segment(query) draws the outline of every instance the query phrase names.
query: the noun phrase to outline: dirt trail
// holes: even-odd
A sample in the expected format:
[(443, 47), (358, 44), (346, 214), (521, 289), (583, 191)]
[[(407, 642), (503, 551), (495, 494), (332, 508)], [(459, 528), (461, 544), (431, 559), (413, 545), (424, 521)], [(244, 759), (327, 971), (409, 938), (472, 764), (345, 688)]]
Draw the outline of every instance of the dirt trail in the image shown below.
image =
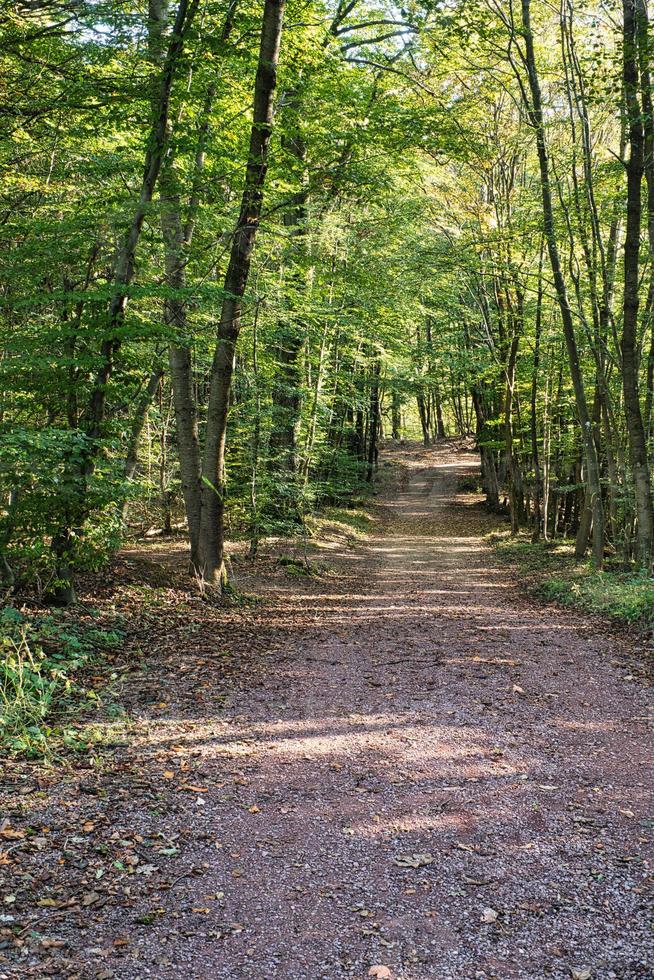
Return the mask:
[[(616, 651), (586, 623), (554, 609), (538, 608), (522, 599), (480, 539), (488, 519), (455, 491), (461, 475), (477, 465), (474, 456), (446, 451), (421, 464), (407, 453), (412, 475), (407, 489), (394, 501), (391, 525), (349, 560), (362, 565), (359, 593), (343, 596), (322, 591), (305, 601), (316, 628), (287, 640), (258, 689), (239, 694), (230, 706), (231, 722), (205, 732), (207, 754), (231, 752), (245, 781), (241, 810), (218, 805), (203, 807), (204, 828), (222, 842), (201, 892), (224, 891), (227, 919), (243, 926), (217, 942), (194, 936), (185, 948), (169, 950), (152, 972), (159, 976), (270, 978), (365, 977), (372, 966), (387, 966), (398, 980), (570, 976), (571, 969), (591, 968), (593, 978), (654, 978), (654, 949), (646, 850), (651, 854), (648, 798), (651, 782), (650, 693), (624, 678), (628, 669), (612, 666)], [(405, 856), (418, 854), (417, 868), (399, 866)], [(202, 905), (197, 891), (186, 893), (190, 904)]]
[[(402, 980), (477, 980), (554, 977), (632, 980), (654, 977), (650, 803), (652, 694), (630, 675), (628, 648), (567, 613), (529, 603), (481, 540), (490, 523), (471, 495), (456, 493), (460, 478), (477, 466), (477, 457), (448, 448), (430, 453), (403, 453), (411, 475), (405, 490), (388, 504), (391, 514), (382, 534), (339, 557), (355, 590), (344, 593), (326, 578), (308, 594), (280, 593), (276, 610), (260, 612), (277, 623), (263, 669), (244, 679), (220, 712), (182, 723), (177, 716), (151, 729), (137, 751), (191, 747), (201, 760), (205, 795), (188, 793), (168, 816), (169, 827), (186, 827), (201, 878), (191, 874), (160, 900), (171, 914), (155, 916), (122, 957), (106, 960), (115, 977), (254, 978), (313, 980), (374, 975)], [(108, 914), (101, 929), (117, 936), (125, 922)]]

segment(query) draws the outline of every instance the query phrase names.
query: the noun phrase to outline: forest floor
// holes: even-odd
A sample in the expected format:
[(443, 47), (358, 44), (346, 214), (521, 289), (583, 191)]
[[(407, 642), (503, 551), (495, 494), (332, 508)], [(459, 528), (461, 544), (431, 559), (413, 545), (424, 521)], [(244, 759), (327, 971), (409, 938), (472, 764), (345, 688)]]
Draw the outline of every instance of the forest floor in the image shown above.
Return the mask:
[[(257, 604), (215, 610), (174, 582), (144, 591), (140, 660), (124, 674), (120, 695), (131, 721), (116, 724), (116, 744), (95, 760), (72, 763), (57, 771), (22, 764), (9, 770), (0, 829), (4, 941), (0, 943), (0, 977), (197, 978), (460, 980), (543, 978), (642, 980), (654, 977), (652, 770), (653, 701), (647, 662), (637, 644), (571, 612), (537, 604), (525, 596), (510, 570), (483, 540), (496, 523), (462, 487), (479, 464), (476, 456), (449, 442), (430, 450), (396, 449), (386, 454), (402, 466), (403, 484), (391, 481), (379, 499), (376, 525), (365, 541), (336, 536), (311, 550), (330, 566), (321, 576), (267, 575)], [(135, 586), (118, 575), (105, 581), (106, 602), (117, 609), (134, 600)]]

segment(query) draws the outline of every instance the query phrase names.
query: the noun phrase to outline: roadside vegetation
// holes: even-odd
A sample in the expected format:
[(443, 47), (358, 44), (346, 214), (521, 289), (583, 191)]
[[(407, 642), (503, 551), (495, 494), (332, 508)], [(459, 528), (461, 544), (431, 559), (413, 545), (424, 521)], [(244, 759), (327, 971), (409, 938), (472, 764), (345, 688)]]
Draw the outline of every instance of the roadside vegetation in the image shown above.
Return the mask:
[(646, 574), (640, 574), (616, 560), (608, 562), (603, 572), (594, 569), (590, 561), (575, 559), (574, 541), (567, 539), (533, 543), (526, 534), (512, 537), (508, 532), (495, 532), (490, 535), (490, 540), (501, 558), (512, 563), (529, 591), (542, 599), (598, 616), (623, 625), (634, 626), (647, 631), (654, 629), (654, 580)]

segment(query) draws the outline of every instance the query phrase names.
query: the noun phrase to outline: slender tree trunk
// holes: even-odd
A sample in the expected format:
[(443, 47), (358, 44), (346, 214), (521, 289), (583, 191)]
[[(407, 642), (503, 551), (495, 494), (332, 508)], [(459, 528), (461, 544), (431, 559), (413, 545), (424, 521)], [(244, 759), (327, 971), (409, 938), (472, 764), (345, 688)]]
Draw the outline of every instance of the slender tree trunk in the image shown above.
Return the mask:
[(260, 220), (273, 120), (273, 104), (283, 20), (284, 0), (265, 0), (262, 22), (260, 47), (254, 95), (253, 118), (243, 194), (239, 216), (232, 239), (229, 262), (224, 282), (225, 297), (223, 301), (211, 374), (205, 442), (202, 464), (202, 502), (200, 522), (200, 571), (206, 583), (219, 586), (226, 583), (224, 559), (224, 521), (225, 487), (224, 469), (227, 422), (235, 353), (241, 326), (241, 307), (248, 280), (252, 253)]
[(428, 447), (430, 443), (430, 437), (428, 415), (424, 395), (420, 392), (416, 397), (419, 414), (423, 436), (423, 443), (425, 447)]
[(434, 393), (434, 398), (437, 422), (437, 438), (442, 439), (446, 438), (446, 432), (443, 414), (442, 403), (439, 389), (437, 387)]
[(379, 382), (381, 370), (381, 363), (378, 359), (374, 364), (372, 372), (370, 395), (369, 422), (369, 436), (366, 480), (368, 483), (372, 482), (375, 467), (377, 460), (377, 437), (379, 428), (380, 416), (380, 393)]
[(630, 151), (627, 167), (627, 216), (624, 252), (623, 331), (621, 345), (624, 407), (629, 443), (631, 468), (633, 477), (637, 518), (636, 541), (636, 559), (639, 566), (649, 568), (651, 564), (654, 523), (646, 440), (639, 398), (638, 365), (639, 260), (641, 213), (641, 187), (644, 169), (643, 144), (644, 137), (641, 110), (638, 99), (638, 72), (637, 61), (638, 29), (635, 5), (638, 0), (623, 0), (624, 33), (623, 38), (623, 82), (629, 125), (628, 132)]
[(636, 0), (636, 12), (638, 27), (638, 47), (642, 109), (643, 140), (644, 157), (643, 161), (647, 192), (647, 221), (649, 261), (649, 283), (646, 304), (646, 325), (650, 330), (650, 344), (647, 361), (647, 376), (644, 417), (647, 444), (652, 433), (652, 406), (654, 394), (654, 328), (652, 322), (654, 311), (654, 108), (651, 85), (649, 27), (646, 0)]
[(258, 499), (258, 479), (261, 438), (261, 402), (258, 351), (258, 325), (259, 305), (257, 305), (254, 318), (252, 360), (255, 408), (255, 414), (252, 439), (250, 494), (251, 519), (250, 542), (248, 558), (255, 559), (258, 549), (261, 529), (260, 525)]
[[(197, 569), (198, 559), (201, 500), (201, 466), (197, 410), (193, 389), (192, 353), (188, 343), (187, 301), (184, 294), (187, 286), (186, 265), (195, 227), (195, 221), (202, 193), (202, 181), (212, 106), (215, 96), (215, 85), (208, 86), (199, 126), (190, 194), (185, 220), (182, 211), (180, 181), (176, 170), (174, 149), (171, 143), (172, 127), (170, 121), (166, 153), (163, 159), (159, 183), (161, 207), (160, 220), (164, 245), (164, 262), (167, 285), (172, 293), (164, 299), (164, 320), (169, 333), (169, 359), (175, 416), (177, 446), (182, 488), (188, 527), (191, 570)], [(161, 49), (161, 40), (167, 20), (167, 0), (150, 0), (150, 42), (151, 56), (155, 61)], [(229, 8), (222, 35), (222, 41), (228, 36), (234, 11), (233, 3)]]
[(604, 557), (604, 522), (599, 463), (586, 398), (584, 383), (567, 289), (561, 265), (555, 228), (550, 179), (550, 168), (543, 115), (540, 83), (537, 71), (533, 36), (530, 19), (530, 0), (521, 0), (524, 43), (524, 63), (527, 71), (531, 102), (526, 99), (526, 107), (535, 136), (539, 163), (544, 232), (565, 338), (579, 421), (581, 428), (593, 517), (593, 563), (596, 568), (602, 568)]
[[(324, 364), (328, 328), (325, 322), (322, 334), (317, 366), (315, 372), (315, 378), (312, 403), (301, 468), (301, 472), (305, 485), (307, 484), (312, 463), (312, 459), (318, 423), (319, 402), (325, 375)], [(338, 337), (335, 342), (338, 343)]]
[(473, 404), (477, 422), (476, 429), (476, 443), (481, 457), (482, 484), (488, 509), (495, 513), (500, 512), (499, 483), (493, 450), (486, 443), (487, 420), (479, 392), (473, 388), (471, 392)]
[(535, 322), (535, 333), (530, 404), (530, 434), (533, 477), (533, 504), (534, 510), (533, 519), (532, 542), (539, 542), (541, 531), (541, 519), (542, 480), (538, 444), (537, 407), (538, 381), (540, 362), (540, 349), (542, 325), (543, 284), (542, 277), (543, 255), (543, 243), (541, 243), (538, 278), (537, 303)]
[(393, 390), (391, 397), (391, 436), (393, 440), (399, 440), (401, 436), (401, 423), (400, 400), (400, 396), (398, 392)]
[[(575, 543), (575, 557), (579, 560), (583, 559), (587, 552), (592, 525), (592, 511), (591, 500), (588, 486), (586, 484), (582, 497), (582, 503)], [(595, 431), (599, 428), (601, 421), (601, 381), (598, 377), (596, 386), (593, 407), (593, 420)]]
[(513, 430), (513, 408), (516, 365), (519, 342), (519, 335), (516, 331), (511, 343), (506, 371), (505, 400), (505, 422), (504, 426), (505, 446), (507, 465), (507, 479), (509, 495), (509, 508), (511, 524), (511, 532), (514, 536), (519, 530), (519, 512), (517, 494), (516, 463), (513, 444), (514, 435)]
[(16, 582), (15, 574), (6, 556), (6, 551), (14, 532), (16, 512), (19, 497), (18, 490), (14, 488), (10, 491), (0, 533), (0, 587), (8, 593), (12, 590)]
[(284, 226), (289, 236), (286, 271), (290, 284), (285, 305), (285, 319), (279, 330), (279, 345), (278, 369), (272, 389), (273, 411), (273, 425), (270, 442), (271, 452), (278, 456), (273, 463), (293, 481), (297, 477), (299, 466), (297, 443), (302, 402), (302, 386), (300, 373), (301, 357), (305, 343), (306, 327), (302, 319), (295, 311), (298, 293), (305, 287), (307, 276), (303, 261), (306, 250), (307, 212), (308, 190), (305, 171), (306, 145), (301, 133), (302, 98), (298, 89), (286, 92), (283, 100), (286, 123), (295, 130), (282, 138), (282, 146), (295, 160), (300, 170), (300, 189), (294, 196), (283, 217)]

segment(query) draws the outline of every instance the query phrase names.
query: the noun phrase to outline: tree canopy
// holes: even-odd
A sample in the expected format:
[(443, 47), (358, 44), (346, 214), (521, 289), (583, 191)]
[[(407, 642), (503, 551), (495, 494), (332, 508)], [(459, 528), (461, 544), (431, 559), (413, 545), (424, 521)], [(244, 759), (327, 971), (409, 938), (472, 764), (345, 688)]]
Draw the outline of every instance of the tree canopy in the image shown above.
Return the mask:
[(651, 445), (654, 378), (654, 124), (650, 78), (651, 31), (644, 0), (506, 4), (503, 0), (395, 5), (369, 2), (165, 0), (113, 3), (96, 0), (45, 0), (15, 4), (2, 12), (0, 75), (2, 79), (0, 297), (0, 541), (5, 582), (36, 581), (57, 602), (74, 599), (74, 570), (103, 562), (128, 534), (155, 523), (188, 531), (192, 571), (210, 586), (226, 584), (223, 548), (226, 533), (249, 536), (253, 556), (262, 535), (292, 532), (322, 502), (348, 499), (373, 479), (379, 440), (472, 434), (480, 451), (487, 504), (538, 536), (574, 535), (579, 556), (590, 547), (597, 567), (609, 552), (649, 570), (652, 556)]

